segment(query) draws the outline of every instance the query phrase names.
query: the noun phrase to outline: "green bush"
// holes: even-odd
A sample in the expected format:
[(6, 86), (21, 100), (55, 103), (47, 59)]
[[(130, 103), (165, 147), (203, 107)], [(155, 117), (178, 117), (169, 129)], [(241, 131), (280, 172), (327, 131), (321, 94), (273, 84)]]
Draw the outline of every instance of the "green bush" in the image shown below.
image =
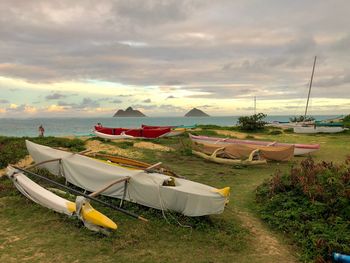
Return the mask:
[(238, 122), (239, 128), (242, 130), (247, 131), (251, 131), (262, 130), (266, 124), (266, 122), (262, 120), (268, 115), (262, 113), (258, 113), (251, 116), (245, 116), (239, 117)]
[(272, 135), (279, 135), (283, 133), (281, 130), (272, 130), (267, 134)]
[(25, 140), (29, 139), (34, 142), (52, 147), (62, 147), (70, 149), (72, 151), (78, 152), (84, 150), (85, 150), (84, 143), (81, 139), (73, 139), (52, 137), (48, 137), (28, 138), (24, 137), (20, 138), (12, 137), (0, 137), (0, 168), (4, 168), (9, 164), (13, 164), (17, 162), (28, 154), (25, 144)]
[(286, 128), (288, 129), (284, 129), (284, 133), (294, 133), (294, 129), (292, 128)]
[(344, 164), (338, 165), (328, 162), (315, 163), (310, 157), (301, 162), (300, 167), (292, 168), (290, 173), (283, 174), (279, 171), (270, 179), (257, 188), (256, 199), (259, 204), (259, 208), (262, 218), (268, 222), (272, 227), (289, 234), (296, 244), (299, 245), (302, 251), (301, 259), (304, 261), (315, 261), (324, 262), (330, 259), (331, 253), (335, 251), (350, 254), (350, 230), (349, 226), (350, 214), (350, 162), (348, 161)]
[(314, 118), (310, 116), (306, 116), (300, 115), (301, 116), (296, 116), (289, 118), (290, 122), (307, 122), (316, 120)]

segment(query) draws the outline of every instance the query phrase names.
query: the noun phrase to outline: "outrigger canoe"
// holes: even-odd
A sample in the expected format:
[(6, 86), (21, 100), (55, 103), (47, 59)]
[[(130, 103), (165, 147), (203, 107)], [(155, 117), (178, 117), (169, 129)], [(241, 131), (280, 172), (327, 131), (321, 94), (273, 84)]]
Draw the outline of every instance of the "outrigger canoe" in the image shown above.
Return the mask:
[(198, 136), (190, 134), (189, 135), (191, 141), (199, 143), (203, 143), (220, 145), (237, 144), (259, 145), (266, 146), (289, 146), (293, 145), (294, 147), (294, 156), (297, 156), (306, 154), (311, 153), (320, 149), (320, 145), (318, 144), (303, 144), (281, 143), (268, 141), (246, 140), (245, 140), (226, 138), (211, 137), (205, 136)]
[(171, 133), (171, 129), (169, 128), (144, 129), (140, 128), (112, 128), (100, 126), (95, 126), (95, 130), (93, 132), (96, 136), (107, 139), (133, 139), (137, 138), (142, 139), (152, 139), (157, 138), (164, 137)]
[(119, 179), (124, 180), (122, 184), (116, 184), (100, 194), (119, 199), (125, 200), (156, 209), (175, 211), (191, 217), (222, 213), (229, 198), (230, 187), (219, 189), (181, 178), (176, 178), (156, 172), (144, 170), (130, 169), (101, 161), (82, 155), (59, 150), (26, 141), (26, 145), (29, 152), (35, 162), (40, 163), (44, 161), (57, 160), (39, 165), (39, 167), (48, 169), (51, 173), (57, 176), (63, 176), (68, 182), (85, 190), (93, 192), (114, 181)]
[(294, 133), (303, 134), (308, 134), (325, 133), (339, 133), (345, 131), (345, 128), (337, 126), (303, 126), (299, 127), (294, 127)]
[(111, 229), (113, 230), (117, 229), (117, 225), (110, 219), (101, 213), (94, 209), (86, 199), (80, 196), (78, 196), (75, 203), (65, 199), (44, 188), (31, 180), (21, 172), (13, 167), (9, 166), (7, 169), (7, 175), (12, 181), (18, 190), (25, 196), (32, 201), (57, 212), (71, 216), (77, 216), (84, 224), (88, 229), (95, 231), (99, 231), (107, 229)]

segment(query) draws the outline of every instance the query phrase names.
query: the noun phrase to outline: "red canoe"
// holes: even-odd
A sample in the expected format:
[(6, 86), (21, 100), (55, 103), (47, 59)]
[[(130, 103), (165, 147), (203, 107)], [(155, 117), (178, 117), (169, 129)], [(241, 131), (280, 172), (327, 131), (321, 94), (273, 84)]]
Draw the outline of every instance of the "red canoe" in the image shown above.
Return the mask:
[(134, 128), (136, 129), (130, 128), (111, 128), (107, 127), (95, 126), (95, 134), (100, 137), (111, 139), (132, 138), (148, 138), (150, 139), (162, 137), (166, 135), (171, 132), (171, 128), (160, 128), (152, 129)]

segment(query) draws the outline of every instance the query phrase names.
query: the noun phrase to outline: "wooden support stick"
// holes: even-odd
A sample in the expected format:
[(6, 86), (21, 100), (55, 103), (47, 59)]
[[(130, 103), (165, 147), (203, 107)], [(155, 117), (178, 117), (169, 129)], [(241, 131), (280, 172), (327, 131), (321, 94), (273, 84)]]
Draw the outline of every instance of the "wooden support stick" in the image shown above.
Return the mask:
[(159, 162), (155, 164), (150, 166), (143, 170), (145, 171), (149, 171), (160, 166), (162, 163), (163, 162)]
[(46, 163), (57, 161), (61, 161), (61, 158), (58, 158), (54, 159), (48, 160), (41, 162), (25, 167), (25, 169), (30, 169)]
[(88, 195), (91, 197), (94, 197), (100, 194), (108, 189), (114, 185), (122, 182), (127, 181), (131, 178), (130, 177), (126, 177), (126, 178), (116, 180), (107, 185), (99, 190), (96, 191)]

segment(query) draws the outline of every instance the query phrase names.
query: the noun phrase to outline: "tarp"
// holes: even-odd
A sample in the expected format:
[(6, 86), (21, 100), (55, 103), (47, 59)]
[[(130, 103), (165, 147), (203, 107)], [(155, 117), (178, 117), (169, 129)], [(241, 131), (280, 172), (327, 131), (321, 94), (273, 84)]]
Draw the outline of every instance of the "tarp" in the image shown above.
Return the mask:
[(253, 151), (258, 149), (260, 157), (267, 160), (284, 161), (288, 161), (293, 157), (294, 153), (294, 145), (284, 146), (267, 146), (248, 144), (234, 144), (222, 145), (203, 143), (205, 144), (193, 142), (193, 149), (204, 153), (209, 155), (213, 154), (218, 149), (216, 156), (221, 158), (242, 159), (247, 159)]
[(163, 183), (169, 180), (169, 176), (158, 173), (148, 173), (142, 170), (129, 169), (99, 161), (99, 160), (76, 154), (54, 149), (26, 141), (27, 148), (30, 154), (36, 163), (57, 158), (61, 158), (61, 162), (52, 162), (43, 164), (39, 166), (48, 169), (52, 174), (64, 176), (68, 182), (91, 192), (96, 191), (101, 189), (115, 180), (130, 177), (125, 192), (125, 184), (116, 184), (101, 194), (108, 196), (126, 200), (157, 209), (176, 211), (188, 216), (198, 216), (222, 213), (228, 198), (218, 193), (218, 189), (202, 184), (179, 178), (175, 178), (175, 186), (164, 186)]

